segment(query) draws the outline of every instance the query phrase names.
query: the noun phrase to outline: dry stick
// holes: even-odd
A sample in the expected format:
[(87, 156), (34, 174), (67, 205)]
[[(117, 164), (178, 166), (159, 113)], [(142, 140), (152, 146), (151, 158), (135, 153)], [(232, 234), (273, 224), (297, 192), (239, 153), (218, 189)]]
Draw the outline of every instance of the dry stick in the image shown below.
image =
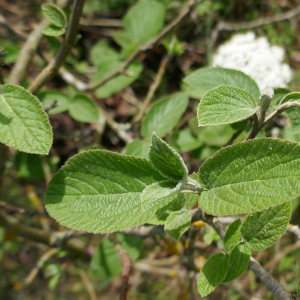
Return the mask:
[[(265, 270), (252, 256), (250, 258), (249, 267), (254, 273), (267, 287), (277, 299), (282, 300), (291, 300), (293, 299), (291, 295), (285, 291), (284, 287), (278, 282), (268, 273)], [(226, 229), (222, 223), (215, 217), (211, 215), (206, 214), (204, 211), (201, 211), (201, 216), (202, 220), (212, 226), (222, 239), (224, 239), (226, 233)]]
[(97, 300), (96, 294), (93, 286), (86, 273), (83, 269), (80, 269), (79, 272), (82, 280), (88, 292), (90, 299), (91, 300)]
[[(9, 77), (8, 82), (11, 84), (19, 85), (24, 78), (27, 70), (32, 59), (35, 54), (36, 50), (38, 47), (43, 36), (43, 29), (51, 23), (45, 17), (40, 23), (36, 25), (34, 30), (27, 37), (26, 41), (22, 47), (19, 57), (12, 70)], [(59, 5), (61, 7), (65, 7), (69, 0), (60, 0)]]
[(25, 40), (27, 35), (26, 34), (25, 32), (18, 28), (15, 24), (11, 23), (8, 22), (6, 18), (2, 15), (0, 15), (0, 24), (1, 24), (6, 27), (6, 28), (12, 32), (22, 40)]
[(196, 1), (191, 3), (189, 7), (189, 8), (182, 12), (170, 23), (156, 36), (150, 40), (144, 45), (141, 45), (135, 49), (122, 65), (119, 68), (112, 72), (108, 74), (98, 81), (87, 85), (85, 90), (92, 90), (102, 85), (112, 78), (120, 74), (124, 73), (124, 72), (131, 62), (142, 52), (152, 49), (155, 44), (159, 41), (167, 34), (176, 26), (182, 21), (184, 17), (188, 15), (202, 0), (198, 0)]
[(114, 19), (98, 19), (90, 20), (85, 18), (81, 18), (80, 21), (80, 25), (89, 26), (109, 27), (123, 27), (123, 23), (122, 20)]
[(39, 91), (39, 89), (53, 78), (57, 73), (59, 69), (63, 64), (67, 56), (75, 44), (76, 42), (77, 34), (79, 27), (79, 22), (82, 12), (85, 0), (75, 0), (69, 24), (67, 30), (65, 38), (61, 45), (55, 58), (51, 60), (51, 61), (34, 80), (31, 84), (28, 89), (30, 92), (34, 94)]
[(269, 121), (277, 116), (281, 113), (289, 109), (297, 107), (300, 107), (300, 103), (295, 101), (291, 102), (287, 102), (279, 106), (278, 107), (278, 108), (267, 116), (260, 126), (258, 126), (258, 122), (257, 115), (255, 114), (253, 115), (254, 119), (254, 123), (253, 127), (251, 131), (246, 139), (247, 140), (255, 138), (256, 136), (259, 132), (267, 123)]
[(135, 116), (131, 122), (131, 124), (133, 124), (139, 122), (143, 117), (145, 111), (154, 94), (160, 83), (165, 72), (166, 68), (167, 65), (171, 58), (170, 54), (166, 54), (162, 59), (157, 73), (153, 82), (150, 87), (141, 107), (139, 111)]
[(212, 41), (213, 45), (214, 45), (218, 37), (219, 32), (223, 30), (230, 31), (236, 31), (244, 29), (249, 29), (257, 27), (264, 25), (273, 23), (289, 19), (296, 16), (300, 13), (300, 6), (297, 8), (284, 13), (269, 17), (263, 17), (259, 18), (256, 20), (248, 22), (232, 23), (221, 21), (217, 24), (216, 28), (213, 30), (212, 35)]

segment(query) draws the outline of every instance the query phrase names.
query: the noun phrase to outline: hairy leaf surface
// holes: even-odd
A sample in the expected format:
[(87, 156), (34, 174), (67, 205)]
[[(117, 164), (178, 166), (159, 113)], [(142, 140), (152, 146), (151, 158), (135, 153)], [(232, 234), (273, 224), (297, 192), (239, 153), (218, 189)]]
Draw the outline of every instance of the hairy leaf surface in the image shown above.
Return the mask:
[(48, 187), (45, 198), (46, 204), (46, 208), (50, 215), (63, 225), (75, 229), (82, 230), (86, 230), (90, 232), (104, 232), (115, 231), (140, 225), (150, 220), (156, 216), (156, 212), (160, 209), (162, 214), (174, 201), (172, 197), (166, 198), (159, 201), (150, 206), (147, 210), (142, 210), (141, 205), (141, 198), (143, 190), (148, 186), (159, 181), (165, 180), (158, 171), (153, 168), (148, 160), (130, 156), (126, 156), (103, 150), (91, 150), (75, 156), (66, 163), (53, 178)]
[(230, 254), (229, 263), (229, 268), (225, 278), (222, 282), (228, 282), (237, 278), (246, 271), (247, 268), (250, 260), (251, 252), (250, 250), (245, 243), (240, 243), (234, 248)]
[(164, 176), (172, 180), (177, 181), (185, 181), (188, 175), (188, 171), (183, 160), (179, 154), (171, 147), (167, 143), (161, 139), (154, 133), (153, 133), (151, 138), (151, 142), (150, 146), (149, 155), (150, 160), (154, 168), (155, 168)]
[(165, 136), (170, 130), (174, 128), (180, 119), (182, 115), (186, 109), (188, 104), (188, 98), (186, 94), (182, 93), (176, 93), (176, 94), (169, 96), (166, 98), (156, 102), (152, 105), (143, 122), (141, 129), (141, 133), (144, 138), (150, 137), (154, 130), (158, 136), (161, 137)]
[(222, 85), (226, 85), (239, 88), (249, 92), (257, 101), (260, 94), (259, 89), (255, 81), (250, 77), (244, 73), (240, 71), (231, 69), (222, 68), (216, 67), (218, 68), (204, 68), (196, 71), (184, 78), (184, 82), (190, 86), (197, 89), (200, 97), (209, 90)]
[(168, 235), (176, 240), (180, 238), (185, 231), (187, 231), (191, 224), (191, 214), (189, 210), (185, 208), (184, 208), (179, 211), (172, 212), (167, 218), (165, 224), (165, 228), (164, 226), (165, 231)]
[(48, 117), (42, 108), (42, 106), (39, 100), (29, 92), (20, 86), (11, 85), (7, 84), (2, 86), (0, 92), (0, 140), (5, 144), (24, 152), (42, 154), (48, 154), (49, 151), (52, 144), (52, 129)]
[(285, 232), (291, 216), (291, 201), (275, 206), (263, 211), (254, 213), (247, 216), (241, 227), (241, 233), (242, 237), (248, 244), (251, 249), (260, 250), (264, 249), (273, 245)]
[(225, 255), (221, 253), (218, 253), (211, 256), (207, 261), (201, 271), (197, 284), (199, 293), (203, 297), (211, 293), (222, 281), (226, 275), (229, 267), (229, 255), (227, 254)]
[(278, 139), (263, 138), (248, 141), (237, 144), (221, 149), (212, 157), (205, 162), (200, 169), (199, 179), (201, 186), (206, 190), (201, 194), (198, 205), (210, 214), (217, 215), (224, 215), (258, 211), (293, 199), (300, 195), (300, 144)]
[(234, 221), (229, 227), (224, 238), (224, 249), (225, 251), (230, 253), (236, 246), (238, 244), (240, 237), (240, 230), (241, 222), (239, 218), (238, 220)]
[(209, 91), (205, 94), (201, 100), (197, 110), (198, 124), (199, 127), (220, 125), (225, 124), (229, 124), (244, 120), (248, 118), (258, 111), (259, 109), (252, 95), (244, 90), (237, 88), (229, 86), (220, 86)]

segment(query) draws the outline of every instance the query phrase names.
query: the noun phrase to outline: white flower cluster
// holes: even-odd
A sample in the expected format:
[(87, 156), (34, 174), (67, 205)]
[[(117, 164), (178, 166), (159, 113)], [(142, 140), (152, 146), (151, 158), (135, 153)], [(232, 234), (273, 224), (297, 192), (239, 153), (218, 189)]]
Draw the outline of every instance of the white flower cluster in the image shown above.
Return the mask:
[(284, 49), (278, 46), (270, 46), (270, 45), (266, 37), (255, 38), (255, 34), (252, 32), (245, 34), (237, 34), (228, 42), (220, 46), (216, 54), (214, 55), (212, 63), (213, 67), (221, 67), (239, 70), (248, 75), (256, 81), (261, 91), (267, 86), (274, 88), (282, 87), (286, 87), (292, 77), (292, 71), (288, 64), (283, 64), (282, 62), (284, 58)]

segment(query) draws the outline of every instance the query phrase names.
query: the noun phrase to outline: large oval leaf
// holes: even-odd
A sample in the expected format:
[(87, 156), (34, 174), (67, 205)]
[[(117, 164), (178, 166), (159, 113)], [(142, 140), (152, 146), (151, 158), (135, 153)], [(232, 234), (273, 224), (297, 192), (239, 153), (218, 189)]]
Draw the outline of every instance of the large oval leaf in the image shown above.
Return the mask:
[(220, 86), (207, 92), (203, 97), (198, 107), (197, 111), (198, 123), (199, 127), (220, 125), (225, 124), (229, 124), (244, 120), (256, 113), (259, 109), (253, 97), (247, 92), (241, 89), (233, 87), (227, 86)]
[(184, 81), (187, 84), (194, 90), (194, 93), (198, 94), (200, 98), (202, 97), (205, 92), (221, 85), (226, 85), (235, 87), (240, 88), (248, 92), (257, 100), (258, 100), (260, 94), (258, 86), (254, 80), (243, 72), (236, 70), (217, 67), (219, 68), (213, 68), (201, 69), (194, 72), (185, 78)]
[(52, 129), (47, 115), (43, 110), (39, 100), (29, 92), (20, 86), (10, 85), (7, 84), (2, 86), (0, 90), (0, 140), (5, 144), (24, 152), (42, 154), (48, 154), (49, 151), (52, 144)]
[(145, 210), (141, 209), (141, 196), (144, 189), (155, 182), (163, 180), (163, 177), (153, 168), (148, 160), (130, 156), (126, 156), (103, 150), (91, 150), (75, 156), (67, 162), (53, 178), (48, 187), (45, 198), (47, 212), (61, 224), (74, 229), (82, 230), (86, 230), (90, 232), (104, 232), (115, 231), (143, 224), (156, 216), (156, 211), (164, 207), (168, 208), (175, 196), (159, 200)]
[(263, 138), (248, 141), (230, 146), (222, 149), (204, 163), (200, 169), (200, 173), (199, 177), (201, 186), (205, 189), (199, 200), (199, 206), (210, 214), (217, 215), (224, 215), (258, 211), (293, 199), (300, 195), (300, 144), (278, 139)]
[(188, 102), (188, 98), (186, 94), (182, 93), (176, 93), (166, 98), (156, 102), (152, 105), (143, 122), (141, 129), (141, 133), (144, 138), (150, 137), (154, 130), (158, 136), (161, 137), (165, 136), (170, 130), (174, 128), (187, 108)]
[(269, 209), (254, 213), (247, 216), (241, 227), (241, 234), (243, 238), (247, 243), (251, 249), (260, 250), (264, 249), (273, 245), (285, 232), (291, 216), (291, 201), (269, 208)]

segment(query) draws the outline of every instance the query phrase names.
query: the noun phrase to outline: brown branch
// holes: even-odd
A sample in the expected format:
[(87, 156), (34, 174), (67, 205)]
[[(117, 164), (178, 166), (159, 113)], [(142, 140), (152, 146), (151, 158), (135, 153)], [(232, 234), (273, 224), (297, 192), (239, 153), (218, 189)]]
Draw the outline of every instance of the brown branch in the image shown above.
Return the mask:
[[(27, 70), (32, 59), (35, 54), (39, 44), (44, 35), (43, 36), (43, 31), (46, 26), (50, 24), (50, 20), (49, 22), (45, 17), (40, 23), (36, 25), (34, 29), (27, 37), (26, 41), (22, 47), (19, 57), (12, 70), (9, 77), (8, 82), (11, 84), (19, 85), (24, 78), (26, 74)], [(61, 8), (65, 7), (69, 0), (61, 0), (58, 4)]]
[(119, 68), (108, 74), (98, 81), (93, 83), (88, 84), (86, 87), (87, 90), (92, 90), (97, 88), (107, 82), (107, 81), (120, 74), (123, 74), (126, 69), (135, 58), (142, 52), (144, 52), (153, 48), (156, 43), (158, 42), (183, 20), (183, 18), (189, 14), (202, 0), (198, 0), (196, 1), (191, 3), (188, 9), (187, 9), (181, 13), (170, 23), (160, 32), (159, 32), (157, 36), (148, 41), (145, 45), (141, 45), (135, 49)]
[(39, 91), (39, 89), (53, 78), (57, 73), (59, 69), (63, 64), (69, 53), (75, 44), (77, 40), (77, 34), (79, 27), (79, 22), (82, 12), (85, 0), (75, 0), (70, 20), (65, 37), (64, 41), (62, 42), (61, 46), (58, 51), (55, 58), (51, 60), (47, 67), (44, 68), (41, 72), (34, 80), (31, 84), (28, 89), (30, 92), (34, 94)]
[(93, 286), (90, 280), (89, 279), (88, 275), (86, 273), (83, 269), (79, 269), (79, 272), (82, 280), (88, 292), (90, 299), (91, 300), (97, 300), (96, 294)]
[(154, 94), (158, 87), (161, 82), (161, 81), (166, 69), (166, 67), (171, 58), (170, 54), (166, 54), (162, 59), (157, 73), (153, 82), (151, 85), (145, 98), (140, 109), (131, 122), (131, 124), (133, 124), (139, 122), (143, 117), (145, 111)]
[(24, 31), (19, 28), (15, 24), (11, 23), (8, 22), (6, 18), (2, 15), (0, 13), (0, 24), (1, 24), (6, 27), (6, 28), (17, 36), (22, 40), (25, 40), (27, 35), (26, 34)]
[[(284, 287), (271, 276), (255, 259), (251, 256), (249, 264), (249, 268), (253, 271), (256, 276), (260, 278), (260, 279), (267, 287), (277, 299), (282, 300), (292, 300), (292, 296), (287, 292), (285, 291)], [(203, 211), (202, 210), (201, 215), (202, 220), (212, 226), (221, 238), (224, 239), (226, 233), (226, 229), (222, 223), (215, 217), (207, 214)]]
[(81, 18), (80, 21), (80, 25), (89, 26), (109, 27), (123, 27), (123, 23), (122, 20), (114, 19), (96, 19), (90, 20), (85, 18)]
[(230, 31), (237, 31), (245, 29), (250, 29), (277, 22), (285, 20), (290, 19), (300, 14), (300, 5), (299, 7), (284, 13), (269, 17), (263, 17), (259, 18), (256, 20), (248, 22), (232, 23), (221, 21), (219, 22), (215, 28), (212, 33), (212, 40), (214, 46), (218, 36), (219, 32), (223, 30)]

